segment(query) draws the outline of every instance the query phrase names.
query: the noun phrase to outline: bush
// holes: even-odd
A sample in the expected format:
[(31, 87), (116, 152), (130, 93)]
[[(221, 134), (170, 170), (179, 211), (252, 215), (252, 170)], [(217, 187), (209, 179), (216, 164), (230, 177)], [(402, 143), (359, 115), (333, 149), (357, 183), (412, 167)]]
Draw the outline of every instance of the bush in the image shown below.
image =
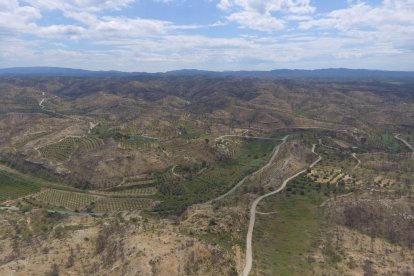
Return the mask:
[(102, 253), (104, 250), (106, 246), (107, 242), (107, 238), (104, 234), (100, 233), (97, 237), (95, 241), (95, 253), (98, 254)]
[(53, 265), (52, 263), (51, 271), (45, 275), (52, 276), (59, 276), (59, 268), (57, 264), (55, 262)]
[(41, 250), (42, 254), (48, 254), (49, 250), (49, 248), (47, 247), (43, 247)]
[(32, 211), (32, 206), (30, 205), (26, 205), (26, 204), (20, 207), (20, 211), (24, 213), (29, 212), (31, 209)]

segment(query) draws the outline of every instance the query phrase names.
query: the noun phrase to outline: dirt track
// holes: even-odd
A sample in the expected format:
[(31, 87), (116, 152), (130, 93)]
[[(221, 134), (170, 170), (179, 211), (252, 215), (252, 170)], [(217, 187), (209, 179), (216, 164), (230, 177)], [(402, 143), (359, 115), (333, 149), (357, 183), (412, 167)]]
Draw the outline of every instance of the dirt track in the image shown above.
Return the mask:
[[(251, 270), (253, 261), (252, 248), (252, 239), (256, 216), (257, 211), (256, 210), (258, 203), (263, 199), (267, 197), (278, 193), (282, 191), (286, 186), (288, 182), (307, 171), (307, 168), (286, 179), (278, 189), (257, 198), (253, 203), (250, 210), (250, 218), (247, 236), (246, 239), (246, 260), (244, 269), (242, 275), (244, 276), (248, 276)], [(322, 160), (322, 156), (318, 155), (318, 159), (309, 166), (311, 168), (313, 167)], [(314, 144), (312, 150), (313, 153), (316, 154), (315, 149), (317, 144)]]
[[(280, 148), (286, 141), (288, 137), (288, 135), (283, 138), (282, 139), (282, 143), (281, 143), (275, 147), (274, 151), (272, 156), (266, 164), (258, 170), (246, 176), (235, 185), (234, 187), (224, 194), (223, 194), (218, 197), (207, 202), (207, 203), (211, 203), (222, 199), (234, 192), (238, 188), (250, 177), (262, 172), (265, 169), (271, 165), (274, 161), (278, 153)], [(272, 138), (262, 138), (258, 137), (257, 139), (271, 139), (275, 140)], [(232, 135), (230, 135), (225, 136), (228, 137)], [(255, 137), (249, 137), (253, 139)], [(218, 138), (225, 137), (223, 136), (222, 136)], [(240, 136), (236, 136), (234, 137), (238, 137)]]
[(396, 137), (394, 138), (402, 142), (410, 149), (411, 149), (412, 153), (412, 158), (414, 158), (414, 147), (410, 144), (404, 139), (400, 137), (400, 134), (397, 134), (393, 137)]

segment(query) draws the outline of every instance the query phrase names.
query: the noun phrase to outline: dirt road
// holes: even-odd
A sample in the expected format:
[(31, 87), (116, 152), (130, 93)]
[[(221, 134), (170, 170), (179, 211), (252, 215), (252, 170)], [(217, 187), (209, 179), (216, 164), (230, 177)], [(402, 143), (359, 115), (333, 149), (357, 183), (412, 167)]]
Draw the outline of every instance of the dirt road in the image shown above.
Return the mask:
[[(307, 168), (286, 179), (278, 189), (257, 198), (253, 203), (250, 210), (250, 218), (247, 236), (246, 239), (246, 260), (244, 269), (242, 275), (244, 276), (248, 276), (251, 270), (253, 261), (252, 248), (252, 244), (253, 232), (255, 223), (256, 215), (256, 208), (260, 201), (267, 197), (278, 193), (282, 191), (286, 186), (288, 182), (307, 171)], [(313, 167), (322, 160), (322, 156), (318, 155), (318, 159), (309, 166), (311, 168)], [(312, 150), (313, 153), (316, 154), (315, 149), (317, 144), (314, 144)]]
[(404, 143), (412, 152), (412, 158), (414, 158), (414, 147), (410, 144), (404, 139), (400, 137), (400, 134), (397, 134), (393, 137), (396, 137), (394, 138)]
[(361, 160), (357, 157), (356, 153), (352, 153), (352, 157), (357, 160), (357, 165), (352, 169), (355, 169), (359, 167), (361, 163)]
[[(275, 147), (274, 151), (272, 156), (266, 164), (258, 170), (246, 176), (235, 185), (234, 187), (224, 194), (218, 197), (207, 202), (207, 203), (211, 203), (222, 199), (229, 195), (239, 188), (248, 178), (257, 174), (260, 173), (271, 165), (274, 161), (278, 153), (281, 146), (286, 142), (289, 135), (288, 135), (283, 138), (282, 139), (282, 143), (281, 143)], [(272, 138), (265, 138), (257, 137), (257, 139), (271, 139), (275, 140)], [(253, 139), (255, 137), (249, 137)], [(222, 136), (220, 137), (225, 137), (223, 136)]]

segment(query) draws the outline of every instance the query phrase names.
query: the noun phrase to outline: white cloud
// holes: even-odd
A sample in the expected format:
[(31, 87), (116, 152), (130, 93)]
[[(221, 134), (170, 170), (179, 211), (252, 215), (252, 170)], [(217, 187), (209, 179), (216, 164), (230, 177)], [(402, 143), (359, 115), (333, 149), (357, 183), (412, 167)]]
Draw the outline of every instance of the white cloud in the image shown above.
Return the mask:
[[(175, 30), (184, 30), (195, 29), (203, 27), (198, 25), (176, 25), (168, 21), (150, 19), (108, 16), (100, 15), (101, 11), (108, 9), (112, 10), (121, 8), (126, 6), (133, 2), (133, 0), (122, 0), (118, 1), (108, 0), (101, 1), (95, 0), (78, 0), (74, 1), (56, 0), (28, 0), (31, 6), (24, 5), (22, 1), (12, 0), (0, 0), (0, 31), (17, 34), (17, 35), (22, 33), (35, 35), (41, 37), (55, 38), (80, 39), (98, 39), (106, 36), (121, 37), (138, 37), (148, 35), (152, 36), (163, 35)], [(38, 25), (37, 21), (42, 18), (42, 11), (46, 10), (58, 10), (62, 12), (65, 17), (75, 20), (78, 23), (61, 25), (56, 24), (45, 26)]]
[(37, 27), (36, 33), (40, 36), (51, 38), (55, 38), (64, 37), (72, 39), (78, 39), (81, 37), (86, 33), (86, 29), (82, 27), (78, 26), (70, 25), (49, 25), (51, 26), (41, 27)]
[(174, 0), (153, 0), (154, 2), (158, 2), (167, 4), (176, 1)]
[(241, 27), (266, 32), (271, 32), (280, 29), (284, 27), (285, 23), (284, 21), (268, 15), (264, 15), (253, 11), (243, 11), (241, 12), (237, 12), (233, 13), (227, 17), (228, 20), (234, 22), (238, 23)]
[(0, 3), (0, 29), (9, 30), (24, 30), (25, 27), (32, 22), (41, 18), (41, 14), (39, 10), (33, 7), (29, 6), (20, 6), (17, 0), (2, 0)]
[[(301, 34), (277, 37), (267, 36), (256, 37), (251, 36), (228, 38), (215, 38), (198, 35), (178, 35), (168, 34), (163, 36), (134, 38), (108, 36), (96, 40), (91, 46), (95, 45), (107, 50), (87, 50), (83, 49), (75, 50), (69, 48), (57, 46), (50, 49), (44, 49), (43, 43), (48, 43), (40, 40), (36, 44), (23, 41), (11, 43), (0, 44), (0, 67), (11, 66), (16, 59), (21, 57), (20, 66), (38, 64), (56, 66), (78, 67), (92, 69), (113, 69), (131, 71), (163, 71), (184, 68), (195, 68), (215, 70), (238, 70), (243, 69), (256, 70), (266, 70), (280, 68), (360, 67), (371, 68), (405, 69), (410, 68), (414, 56), (412, 52), (405, 53), (396, 49), (387, 43), (370, 43), (364, 43), (358, 38), (331, 37), (327, 35), (318, 38)], [(18, 49), (17, 53), (10, 48)], [(394, 61), (400, 59), (399, 64)]]
[(221, 0), (217, 5), (217, 6), (219, 9), (224, 11), (230, 9), (232, 6), (232, 2), (231, 4), (230, 0)]
[(267, 14), (280, 11), (294, 13), (311, 13), (316, 9), (310, 5), (310, 0), (222, 0), (218, 3), (218, 7), (224, 10), (228, 10), (232, 8), (241, 8), (248, 11), (253, 11), (264, 14)]
[(275, 16), (274, 13), (295, 14), (293, 15), (302, 14), (306, 14), (313, 13), (315, 9), (314, 7), (310, 5), (310, 0), (221, 0), (217, 5), (218, 8), (231, 14), (226, 17), (226, 19), (231, 22), (235, 22), (243, 28), (248, 28), (254, 30), (266, 32), (271, 32), (282, 28), (287, 24), (284, 20)]
[(26, 2), (35, 7), (41, 9), (68, 11), (96, 12), (104, 10), (117, 10), (132, 4), (136, 0), (74, 0), (70, 1), (64, 0), (27, 0)]
[(313, 17), (312, 16), (302, 15), (287, 15), (283, 17), (284, 20), (289, 21), (308, 21), (313, 19)]
[(414, 25), (414, 0), (384, 0), (381, 6), (375, 7), (369, 5), (363, 2), (352, 5), (348, 8), (333, 11), (329, 13), (321, 18), (302, 22), (300, 26), (303, 29), (309, 29), (314, 27), (321, 28), (333, 28), (341, 30), (348, 30), (354, 28), (360, 29), (366, 27), (371, 27), (375, 29), (379, 29), (386, 26), (410, 25)]
[[(223, 13), (223, 20), (211, 25), (178, 25), (172, 21), (138, 17), (116, 16), (109, 11), (124, 8), (131, 4), (132, 0), (111, 1), (85, 0), (64, 1), (60, 0), (0, 0), (0, 67), (38, 65), (78, 67), (93, 69), (114, 69), (130, 71), (162, 71), (183, 68), (195, 68), (217, 70), (257, 69), (262, 70), (278, 68), (359, 67), (413, 70), (414, 50), (414, 0), (385, 0), (379, 4), (372, 5), (359, 1), (351, 1), (348, 8), (341, 9), (324, 14), (316, 14), (311, 2), (306, 0), (223, 0), (214, 2)], [(72, 24), (60, 25), (54, 24), (44, 25), (44, 21), (40, 21), (46, 10), (58, 10), (66, 17), (74, 20)], [(254, 33), (250, 31), (237, 35), (229, 31), (224, 38), (215, 37), (214, 28), (218, 28), (233, 21), (240, 27), (259, 31)], [(74, 43), (66, 44), (66, 38), (81, 41), (75, 49), (70, 46)], [(22, 34), (31, 34), (35, 38), (28, 40), (22, 39)], [(276, 30), (281, 30), (276, 37), (272, 32)], [(205, 28), (202, 33), (196, 31), (200, 28)], [(226, 26), (223, 30), (227, 31), (232, 27)]]
[(98, 20), (97, 16), (91, 13), (87, 12), (79, 11), (81, 12), (75, 11), (65, 11), (64, 14), (65, 17), (73, 19), (79, 22), (80, 23), (87, 25), (92, 25), (96, 24)]
[(380, 58), (391, 55), (406, 55), (413, 52), (414, 34), (414, 0), (385, 0), (379, 5), (373, 6), (363, 2), (351, 3), (348, 8), (336, 10), (329, 13), (318, 18), (300, 22), (299, 27), (303, 30), (309, 30), (313, 29), (335, 31), (335, 36), (339, 38), (353, 38), (359, 41), (360, 45), (351, 49), (344, 49), (342, 53), (338, 53), (337, 57), (356, 57), (360, 53), (364, 55), (364, 47), (371, 45), (370, 49)]
[(80, 26), (68, 25), (58, 25), (40, 26), (35, 22), (42, 18), (41, 11), (39, 8), (28, 6), (21, 6), (18, 1), (10, 0), (0, 2), (0, 30), (2, 30), (10, 35), (14, 35), (23, 33), (26, 34), (33, 34), (42, 37), (56, 37), (79, 38), (86, 30)]
[(108, 17), (102, 17), (96, 24), (92, 26), (92, 34), (95, 31), (104, 36), (112, 35), (115, 36), (131, 37), (135, 37), (139, 35), (159, 35), (166, 34), (168, 26), (173, 25), (168, 21), (151, 20), (136, 18), (132, 19), (130, 18)]

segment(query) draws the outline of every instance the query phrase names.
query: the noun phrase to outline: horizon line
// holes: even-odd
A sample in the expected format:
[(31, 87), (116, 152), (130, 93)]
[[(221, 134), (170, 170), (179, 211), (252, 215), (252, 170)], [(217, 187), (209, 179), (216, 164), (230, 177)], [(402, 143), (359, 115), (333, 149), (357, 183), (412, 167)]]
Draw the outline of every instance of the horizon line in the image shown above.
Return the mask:
[(289, 71), (310, 71), (333, 70), (342, 70), (365, 71), (389, 72), (414, 73), (414, 69), (412, 70), (400, 70), (378, 69), (359, 68), (337, 67), (329, 67), (308, 69), (298, 68), (290, 69), (292, 68), (280, 68), (264, 70), (245, 69), (233, 70), (214, 70), (191, 68), (185, 68), (177, 69), (162, 71), (151, 72), (147, 71), (127, 71), (112, 69), (88, 69), (77, 67), (70, 67), (48, 66), (44, 66), (40, 65), (38, 66), (20, 66), (4, 67), (0, 67), (0, 70), (25, 69), (59, 69), (80, 70), (92, 72), (108, 72), (131, 73), (161, 74), (170, 72), (189, 71), (209, 72), (214, 73), (221, 73), (254, 72), (265, 72), (280, 71), (284, 70)]

